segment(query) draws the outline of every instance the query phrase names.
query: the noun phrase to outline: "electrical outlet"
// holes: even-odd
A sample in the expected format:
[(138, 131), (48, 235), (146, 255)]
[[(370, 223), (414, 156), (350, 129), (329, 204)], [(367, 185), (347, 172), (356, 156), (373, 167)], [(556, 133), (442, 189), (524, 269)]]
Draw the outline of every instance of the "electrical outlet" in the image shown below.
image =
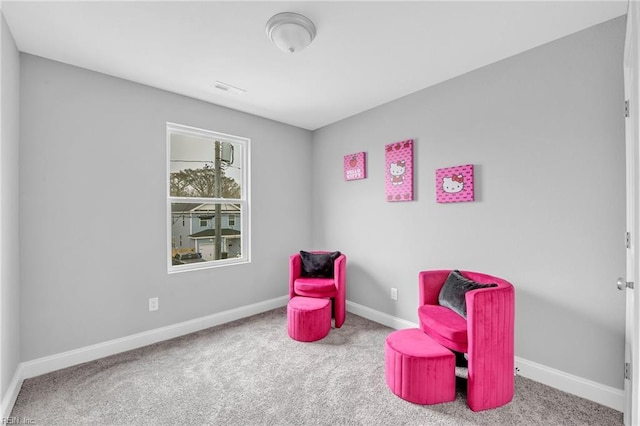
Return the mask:
[(390, 293), (390, 298), (393, 300), (397, 300), (398, 298), (398, 292), (397, 288), (391, 288)]
[(159, 309), (159, 304), (158, 297), (154, 297), (149, 299), (149, 311), (155, 311)]
[(519, 375), (520, 371), (521, 370), (517, 367), (515, 367), (514, 376), (515, 376)]

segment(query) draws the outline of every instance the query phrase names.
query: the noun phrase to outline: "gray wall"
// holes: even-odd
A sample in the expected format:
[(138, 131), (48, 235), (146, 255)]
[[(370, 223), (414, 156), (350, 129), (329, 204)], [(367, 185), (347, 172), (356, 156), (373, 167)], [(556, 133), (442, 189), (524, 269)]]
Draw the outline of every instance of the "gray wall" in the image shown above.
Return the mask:
[[(3, 15), (0, 12), (0, 62), (1, 66), (0, 73), (0, 130), (0, 300), (0, 401), (3, 401), (11, 381), (20, 361), (20, 323), (19, 244), (18, 226), (19, 218), (19, 188), (18, 184), (19, 144), (19, 54)], [(3, 417), (9, 413), (0, 413)]]
[[(287, 291), (287, 261), (289, 254), (311, 243), (310, 175), (296, 172), (309, 170), (311, 162), (311, 132), (39, 57), (21, 54), (20, 157), (20, 215), (22, 306), (22, 361), (26, 361), (286, 295)], [(251, 225), (252, 263), (169, 275), (166, 271), (166, 121), (251, 138), (252, 221)], [(148, 297), (159, 297), (160, 311), (148, 313)]]
[[(625, 179), (622, 63), (625, 19), (619, 18), (453, 79), (313, 132), (313, 216), (315, 245), (345, 252), (349, 260), (347, 297), (351, 301), (417, 323), (417, 277), (419, 270), (453, 268), (481, 271), (506, 278), (516, 286), (516, 356), (619, 389), (623, 388), (624, 294), (615, 288), (615, 280), (625, 272)], [(415, 202), (387, 203), (384, 197), (384, 144), (414, 138)], [(436, 204), (434, 176), (436, 168), (472, 163), (475, 167), (476, 203)], [(342, 156), (359, 151), (368, 152), (368, 179), (346, 182), (342, 178)], [(390, 301), (389, 288), (398, 287), (398, 302)]]

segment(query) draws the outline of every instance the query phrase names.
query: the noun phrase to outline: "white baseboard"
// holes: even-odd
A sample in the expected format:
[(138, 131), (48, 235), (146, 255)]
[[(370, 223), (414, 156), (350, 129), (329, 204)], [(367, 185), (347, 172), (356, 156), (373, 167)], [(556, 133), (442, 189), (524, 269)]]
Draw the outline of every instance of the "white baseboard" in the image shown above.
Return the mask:
[(608, 386), (530, 361), (516, 356), (515, 361), (515, 366), (519, 370), (517, 374), (563, 391), (598, 403), (622, 412), (624, 409), (624, 390)]
[(392, 316), (362, 305), (347, 300), (347, 311), (383, 325), (396, 329), (417, 328), (417, 324), (403, 319)]
[(22, 384), (23, 379), (21, 378), (22, 372), (22, 368), (20, 364), (14, 374), (6, 392), (0, 404), (0, 419), (8, 419), (9, 416), (17, 398)]
[[(288, 301), (288, 295), (241, 307), (200, 318), (144, 332), (70, 351), (21, 363), (18, 367), (0, 405), (0, 419), (8, 417), (19, 393), (23, 380), (43, 374), (148, 345), (240, 319), (285, 306)], [(530, 361), (516, 357), (515, 364), (522, 376), (614, 409), (623, 411), (624, 394), (623, 390), (604, 385)], [(415, 328), (417, 324), (367, 307), (347, 300), (347, 311), (394, 329)]]
[[(624, 404), (624, 391), (545, 366), (516, 356), (515, 363), (519, 375), (563, 391), (595, 402), (622, 412)], [(392, 316), (353, 302), (347, 302), (348, 311), (368, 319), (395, 329), (413, 328), (418, 326), (418, 324)]]
[(287, 295), (277, 298), (221, 312), (192, 320), (179, 323), (105, 342), (66, 352), (21, 363), (23, 370), (23, 379), (33, 377), (64, 368), (145, 346), (205, 329), (211, 327), (254, 315), (286, 305), (288, 300)]

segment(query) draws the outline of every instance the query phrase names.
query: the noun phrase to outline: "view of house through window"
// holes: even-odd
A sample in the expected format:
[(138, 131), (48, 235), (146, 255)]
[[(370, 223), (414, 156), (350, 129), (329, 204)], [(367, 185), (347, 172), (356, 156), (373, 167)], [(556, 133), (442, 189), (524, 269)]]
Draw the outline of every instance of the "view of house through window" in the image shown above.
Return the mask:
[(167, 126), (168, 152), (168, 210), (169, 214), (168, 241), (169, 271), (174, 272), (244, 262), (248, 261), (248, 176), (248, 158), (249, 139), (170, 123)]

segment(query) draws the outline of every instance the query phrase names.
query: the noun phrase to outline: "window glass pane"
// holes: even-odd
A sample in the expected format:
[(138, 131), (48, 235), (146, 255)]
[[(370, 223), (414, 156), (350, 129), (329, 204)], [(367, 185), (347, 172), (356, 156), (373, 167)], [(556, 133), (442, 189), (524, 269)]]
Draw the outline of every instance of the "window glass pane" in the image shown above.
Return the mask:
[(168, 273), (250, 262), (250, 240), (247, 227), (250, 215), (249, 207), (249, 195), (248, 160), (250, 139), (171, 123), (167, 123), (167, 144), (168, 162), (167, 175), (169, 227), (167, 240)]
[(238, 199), (242, 198), (242, 174), (243, 148), (242, 144), (231, 141), (219, 140), (197, 135), (177, 133), (170, 133), (170, 159), (169, 196), (176, 197), (223, 198)]
[[(172, 248), (171, 261), (174, 266), (187, 264), (207, 262), (232, 258), (238, 258), (242, 256), (241, 238), (242, 234), (241, 226), (242, 208), (241, 203), (193, 203), (171, 202), (171, 237), (173, 241), (181, 241), (181, 246)], [(230, 225), (229, 216), (233, 216), (235, 220)]]

